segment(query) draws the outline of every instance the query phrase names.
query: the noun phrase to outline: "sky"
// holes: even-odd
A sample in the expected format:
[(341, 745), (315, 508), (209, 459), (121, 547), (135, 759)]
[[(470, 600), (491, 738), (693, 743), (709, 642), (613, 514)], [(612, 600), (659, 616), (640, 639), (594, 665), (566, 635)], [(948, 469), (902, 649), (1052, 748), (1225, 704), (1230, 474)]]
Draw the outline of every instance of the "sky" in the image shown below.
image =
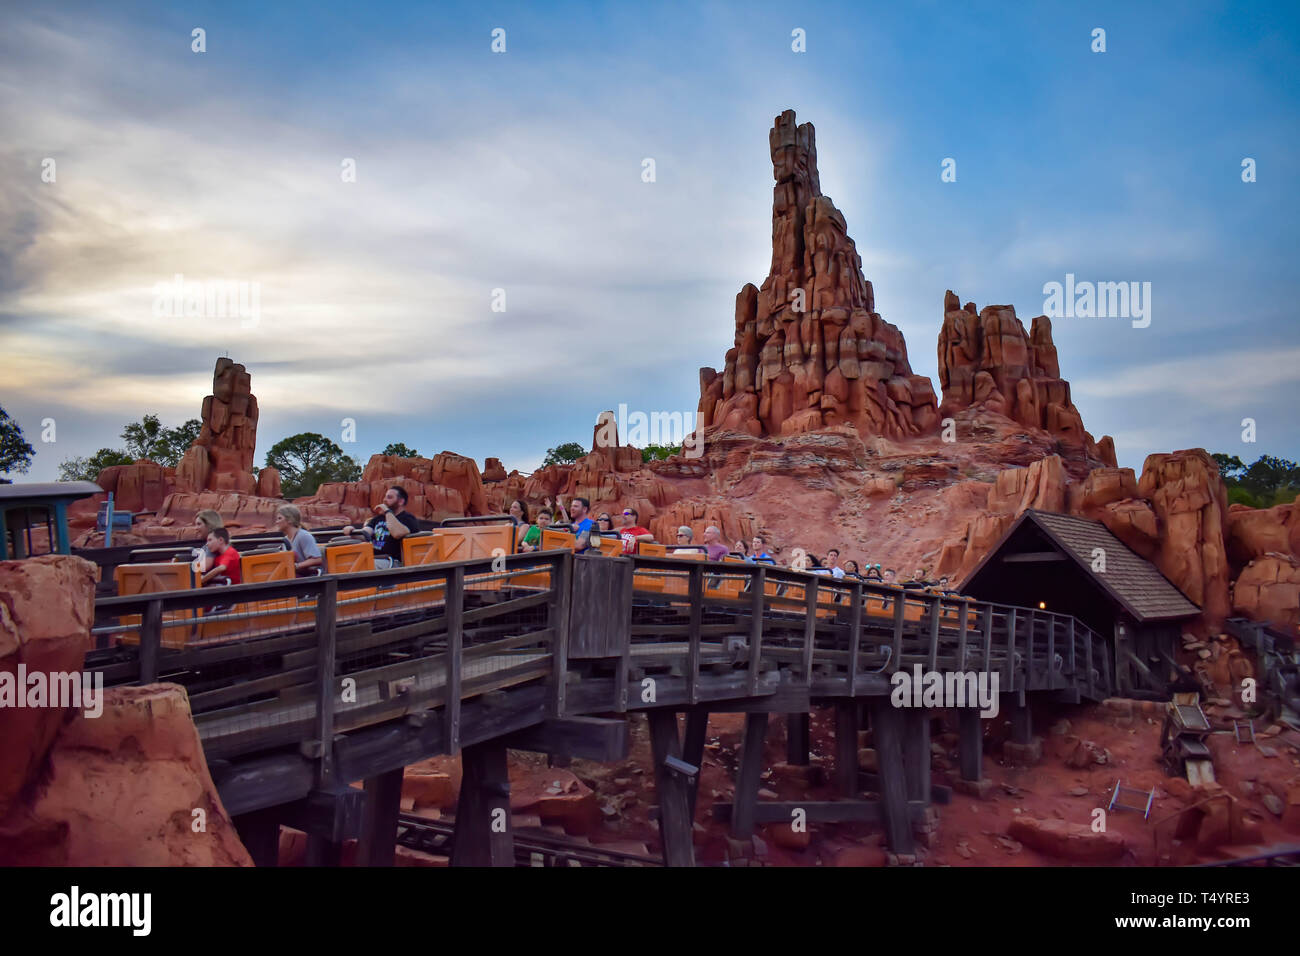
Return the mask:
[[(1052, 281), (1150, 282), (1150, 325), (1138, 329), (1125, 317), (1055, 319), (1060, 367), (1090, 433), (1114, 435), (1120, 465), (1138, 468), (1149, 453), (1185, 448), (1300, 459), (1300, 347), (1295, 259), (1300, 240), (1300, 8), (1295, 4), (964, 3), (840, 4), (18, 3), (2, 3), (0, 22), (0, 400), (38, 452), (24, 480), (54, 480), (59, 461), (120, 443), (122, 425), (156, 413), (168, 425), (197, 417), (220, 354), (246, 365), (261, 409), (256, 463), (280, 437), (320, 431), (361, 462), (396, 440), (429, 455), (446, 449), (530, 472), (555, 444), (589, 441), (600, 411), (694, 412), (701, 366), (720, 368), (734, 331), (734, 295), (747, 282), (761, 283), (770, 263), (772, 174), (766, 132), (785, 108), (816, 127), (821, 188), (844, 214), (883, 317), (903, 330), (914, 371), (933, 378), (945, 290), (979, 305), (1013, 304), (1027, 328)], [(243, 316), (168, 314), (160, 292), (177, 274), (205, 289), (240, 281), (258, 307)], [(942, 181), (944, 159), (955, 160), (956, 181)]]

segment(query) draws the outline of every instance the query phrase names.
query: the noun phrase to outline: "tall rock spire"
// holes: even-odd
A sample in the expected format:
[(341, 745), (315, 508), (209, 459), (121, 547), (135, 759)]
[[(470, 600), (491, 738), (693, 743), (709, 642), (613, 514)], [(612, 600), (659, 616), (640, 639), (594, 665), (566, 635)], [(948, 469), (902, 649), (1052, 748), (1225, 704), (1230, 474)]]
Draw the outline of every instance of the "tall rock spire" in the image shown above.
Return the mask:
[(778, 116), (768, 136), (774, 175), (772, 268), (760, 288), (748, 283), (737, 296), (734, 347), (727, 352), (723, 373), (701, 368), (700, 423), (756, 435), (795, 434), (841, 423), (853, 424), (863, 436), (906, 437), (932, 430), (938, 422), (935, 394), (928, 377), (912, 374), (901, 332), (875, 312), (872, 285), (862, 274), (861, 261), (840, 210), (821, 192), (816, 160), (815, 132), (811, 123), (797, 124), (792, 109)]

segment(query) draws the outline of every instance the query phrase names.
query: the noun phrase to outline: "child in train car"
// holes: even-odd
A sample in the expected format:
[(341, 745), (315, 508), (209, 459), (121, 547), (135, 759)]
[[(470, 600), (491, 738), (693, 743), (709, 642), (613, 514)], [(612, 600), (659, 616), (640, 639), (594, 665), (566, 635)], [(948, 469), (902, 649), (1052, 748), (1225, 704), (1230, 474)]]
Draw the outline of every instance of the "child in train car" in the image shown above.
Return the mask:
[(212, 531), (223, 526), (223, 519), (217, 511), (210, 509), (205, 509), (198, 512), (195, 517), (194, 525), (200, 529), (205, 540), (205, 544), (192, 551), (192, 565), (196, 573), (202, 575), (210, 570), (215, 556), (208, 548), (206, 544), (206, 537)]
[[(206, 547), (214, 556), (212, 568), (203, 574), (202, 581), (203, 586), (215, 583), (228, 583), (233, 585), (241, 583), (241, 572), (240, 557), (237, 550), (230, 542), (229, 530), (222, 527), (211, 530), (206, 541)], [(219, 578), (225, 578), (225, 582), (219, 582)]]
[(519, 544), (519, 550), (523, 552), (531, 552), (540, 550), (542, 546), (542, 534), (551, 524), (554, 515), (549, 509), (543, 508), (537, 515), (535, 525), (530, 526)]

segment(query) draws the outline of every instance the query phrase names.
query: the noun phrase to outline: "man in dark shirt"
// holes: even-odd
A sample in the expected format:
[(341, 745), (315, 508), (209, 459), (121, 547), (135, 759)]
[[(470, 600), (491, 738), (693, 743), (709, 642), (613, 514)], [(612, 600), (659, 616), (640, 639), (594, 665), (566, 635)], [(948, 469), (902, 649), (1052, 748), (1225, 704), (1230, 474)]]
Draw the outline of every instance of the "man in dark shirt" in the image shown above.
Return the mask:
[[(405, 509), (408, 499), (405, 489), (394, 485), (386, 491), (384, 501), (374, 508), (375, 515), (367, 521), (363, 529), (372, 542), (375, 554), (376, 569), (389, 568), (400, 565), (402, 552), (401, 539), (408, 534), (419, 530), (418, 520)], [(350, 525), (343, 528), (343, 535), (351, 535), (356, 529)]]

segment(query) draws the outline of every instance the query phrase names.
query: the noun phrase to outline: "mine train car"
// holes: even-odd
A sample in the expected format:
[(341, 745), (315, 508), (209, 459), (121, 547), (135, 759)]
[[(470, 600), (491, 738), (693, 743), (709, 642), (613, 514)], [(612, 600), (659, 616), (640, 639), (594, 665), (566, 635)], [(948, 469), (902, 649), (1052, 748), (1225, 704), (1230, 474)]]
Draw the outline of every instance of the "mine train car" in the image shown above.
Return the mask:
[[(315, 598), (290, 597), (230, 603), (221, 602), (221, 587), (209, 587), (211, 606), (163, 612), (161, 647), (175, 650), (309, 629), (315, 626)], [(407, 568), (518, 554), (521, 529), (509, 514), (456, 519), (406, 535), (402, 540), (402, 567)], [(102, 563), (103, 594), (124, 596), (199, 589), (198, 573), (190, 564), (197, 541), (83, 553)], [(386, 585), (339, 586), (337, 619), (341, 623), (369, 622), (376, 630), (441, 612), (446, 598), (446, 580), (426, 580)], [(703, 547), (639, 542), (636, 554), (680, 562), (682, 567), (638, 567), (633, 576), (633, 597), (645, 601), (689, 599), (690, 563), (707, 562)], [(763, 589), (775, 610), (799, 617), (808, 611), (807, 579), (817, 581), (814, 613), (818, 619), (829, 620), (849, 607), (850, 584), (821, 575), (779, 569), (779, 579), (767, 579)], [(231, 540), (240, 554), (242, 584), (295, 581), (294, 559), (286, 540), (277, 534), (257, 534)], [(311, 531), (321, 545), (324, 573), (343, 579), (375, 570), (374, 549), (369, 542), (342, 534), (341, 528)], [(923, 596), (937, 594), (870, 583), (862, 596), (864, 620), (887, 623), (900, 614), (906, 622), (918, 622), (932, 605)], [(550, 587), (549, 573), (544, 569), (500, 570), (466, 575), (464, 592), (481, 600)], [(727, 572), (725, 565), (747, 565), (740, 557), (732, 556), (711, 564), (702, 581), (702, 597), (711, 603), (746, 602), (755, 579), (749, 574)], [(96, 621), (97, 647), (132, 646), (140, 642), (140, 614)], [(573, 548), (577, 540), (571, 531), (549, 528), (542, 533), (541, 552)], [(594, 536), (592, 552), (612, 557), (623, 555), (621, 537), (607, 534)], [(959, 616), (955, 608), (943, 607), (942, 626), (956, 628)], [(973, 610), (967, 625), (977, 625)]]

